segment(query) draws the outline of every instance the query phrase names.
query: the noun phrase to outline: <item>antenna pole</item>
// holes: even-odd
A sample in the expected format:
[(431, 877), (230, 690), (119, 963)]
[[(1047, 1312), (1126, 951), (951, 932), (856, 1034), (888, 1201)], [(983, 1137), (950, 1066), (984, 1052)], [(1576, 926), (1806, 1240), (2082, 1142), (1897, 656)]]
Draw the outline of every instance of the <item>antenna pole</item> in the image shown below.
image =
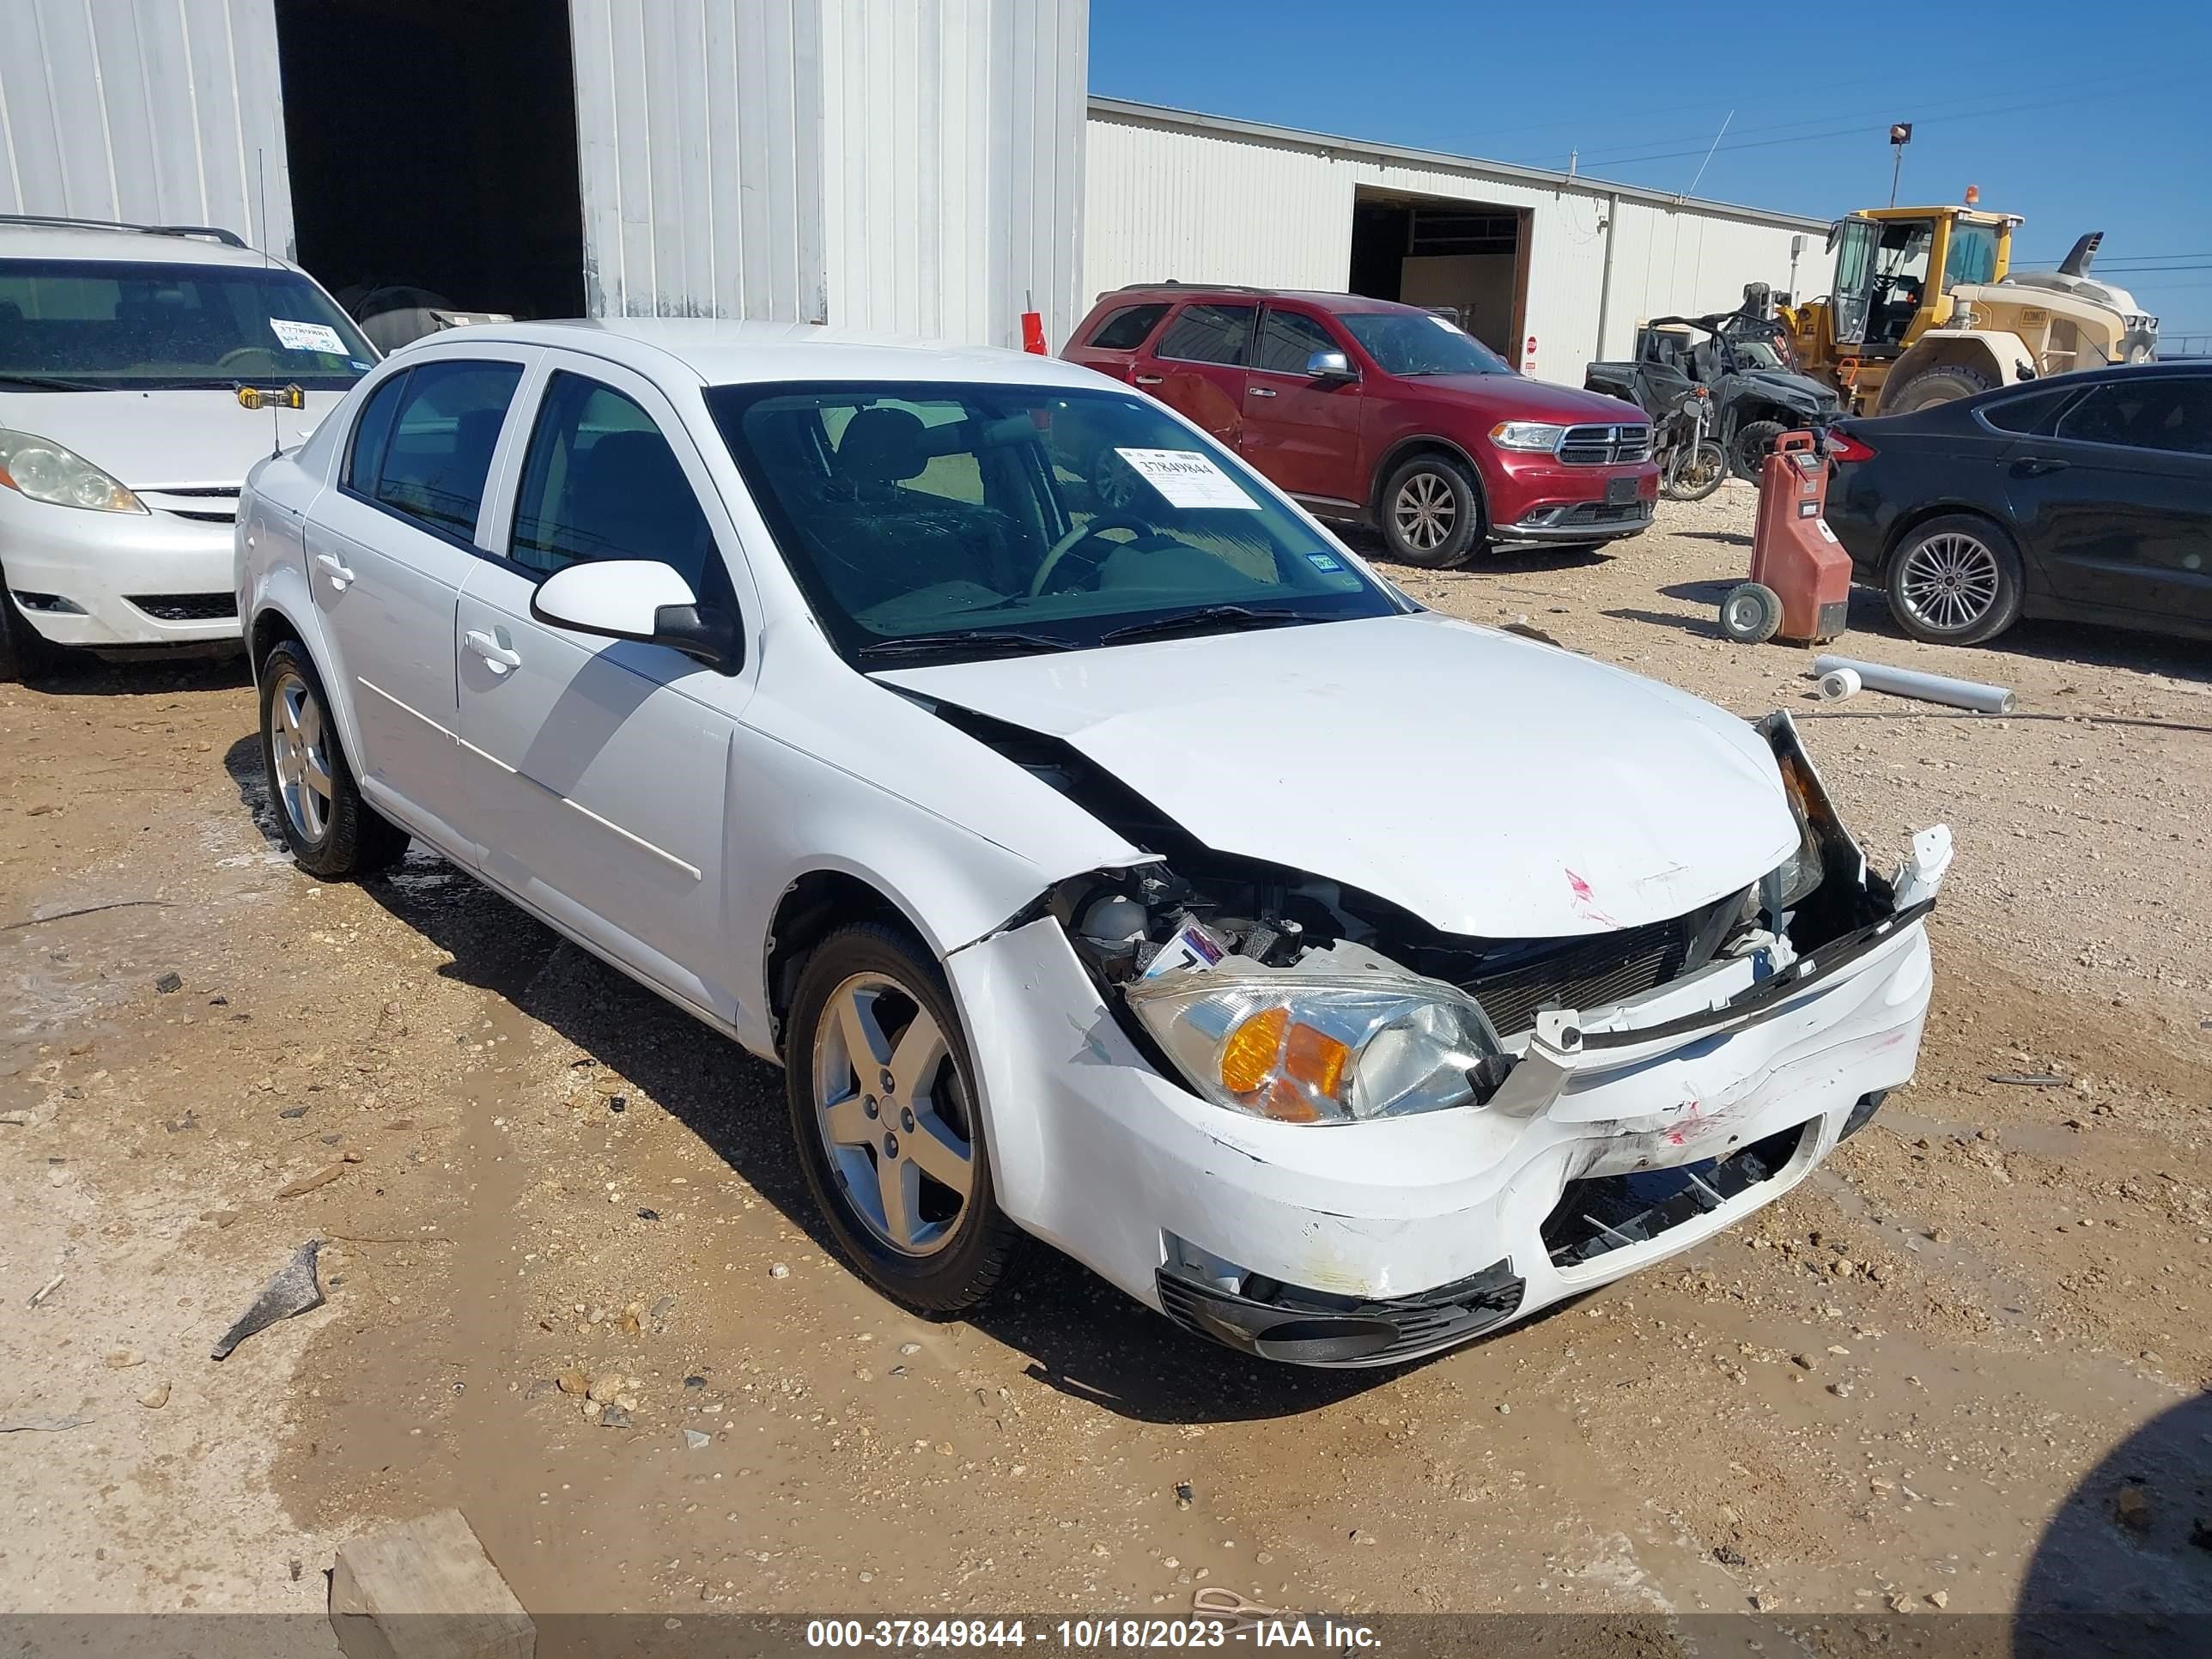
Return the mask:
[[(256, 147), (257, 171), (258, 211), (260, 226), (258, 239), (262, 245), (264, 273), (271, 269), (271, 259), (268, 248), (268, 227), (266, 216), (265, 172), (265, 149)], [(281, 427), (275, 404), (270, 405), (273, 458), (282, 453)]]

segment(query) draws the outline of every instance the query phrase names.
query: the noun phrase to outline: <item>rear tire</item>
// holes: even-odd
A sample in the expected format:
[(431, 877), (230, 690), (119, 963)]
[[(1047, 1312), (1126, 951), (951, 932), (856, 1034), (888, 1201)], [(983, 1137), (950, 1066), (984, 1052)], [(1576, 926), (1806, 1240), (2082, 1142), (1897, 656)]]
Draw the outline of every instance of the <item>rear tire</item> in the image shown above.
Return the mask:
[(261, 734), (264, 770), (279, 827), (297, 865), (314, 876), (333, 880), (368, 877), (398, 862), (407, 850), (409, 834), (374, 811), (362, 797), (319, 674), (302, 647), (288, 640), (271, 650), (260, 669)]
[(1747, 422), (1738, 428), (1734, 438), (1730, 460), (1739, 476), (1756, 484), (1759, 480), (1765, 457), (1772, 448), (1776, 441), (1790, 429), (1782, 422), (1768, 419)]
[(1996, 383), (1987, 374), (1965, 366), (1948, 365), (1935, 367), (1912, 378), (1893, 398), (1885, 394), (1880, 410), (1882, 415), (1902, 414), (1968, 397), (1992, 388)]
[(1380, 527), (1390, 556), (1398, 562), (1429, 570), (1454, 566), (1482, 548), (1486, 527), (1480, 490), (1464, 466), (1449, 457), (1432, 453), (1414, 456), (1393, 471), (1380, 495)]
[(1917, 526), (1901, 539), (1884, 567), (1884, 585), (1892, 614), (1904, 632), (1923, 642), (1954, 645), (1981, 644), (2004, 632), (2019, 619), (2024, 598), (2023, 566), (2011, 538), (1992, 521), (1966, 514), (1947, 514)]
[(786, 1030), (784, 1060), (790, 1122), (802, 1169), (821, 1212), (846, 1257), (881, 1292), (912, 1309), (934, 1315), (960, 1314), (984, 1302), (1012, 1264), (1025, 1237), (997, 1206), (972, 1061), (942, 969), (909, 934), (870, 921), (836, 931), (813, 951), (800, 970)]

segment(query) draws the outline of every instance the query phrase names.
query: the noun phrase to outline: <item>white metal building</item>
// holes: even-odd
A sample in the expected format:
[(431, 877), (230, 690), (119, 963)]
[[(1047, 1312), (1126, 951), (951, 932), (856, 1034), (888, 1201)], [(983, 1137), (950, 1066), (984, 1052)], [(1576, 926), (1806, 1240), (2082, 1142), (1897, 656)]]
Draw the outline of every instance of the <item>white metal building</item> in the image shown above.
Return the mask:
[(1175, 280), (1355, 292), (1456, 310), (1465, 326), (1516, 362), (1533, 335), (1536, 374), (1578, 385), (1589, 360), (1631, 355), (1637, 323), (1651, 317), (1733, 309), (1751, 281), (1790, 290), (1794, 268), (1824, 281), (1825, 222), (1569, 175), (1093, 97), (1086, 131), (1084, 282), (1085, 300), (1122, 284)]
[(454, 307), (529, 314), (718, 314), (812, 320), (978, 342), (1018, 344), (1021, 311), (1032, 303), (1057, 341), (1082, 314), (1079, 270), (1088, 0), (0, 0), (0, 211), (221, 226), (301, 263), (335, 290), (398, 283), (433, 289)]

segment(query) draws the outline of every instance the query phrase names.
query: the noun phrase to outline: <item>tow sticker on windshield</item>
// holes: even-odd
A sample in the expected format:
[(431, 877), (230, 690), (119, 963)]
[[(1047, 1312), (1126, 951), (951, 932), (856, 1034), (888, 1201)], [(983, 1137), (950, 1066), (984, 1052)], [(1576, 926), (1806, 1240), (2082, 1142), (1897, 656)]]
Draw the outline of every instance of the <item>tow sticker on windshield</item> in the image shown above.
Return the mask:
[(1439, 314), (1431, 313), (1431, 319), (1435, 325), (1447, 331), (1455, 334), (1464, 332), (1455, 321), (1449, 318)]
[(285, 349), (343, 355), (345, 347), (336, 329), (325, 325), (271, 318), (268, 325)]
[(1190, 508), (1222, 508), (1258, 510), (1260, 505), (1202, 453), (1182, 450), (1119, 447), (1114, 452), (1174, 507)]

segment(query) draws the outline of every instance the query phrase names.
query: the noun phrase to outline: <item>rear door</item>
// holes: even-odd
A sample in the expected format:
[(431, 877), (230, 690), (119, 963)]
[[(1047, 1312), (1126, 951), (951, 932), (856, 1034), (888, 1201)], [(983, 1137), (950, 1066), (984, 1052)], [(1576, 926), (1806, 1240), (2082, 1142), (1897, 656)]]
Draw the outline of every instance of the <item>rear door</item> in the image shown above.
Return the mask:
[(534, 350), (486, 345), (464, 352), (430, 353), (372, 392), (349, 436), (338, 487), (317, 498), (303, 532), (308, 573), (330, 658), (327, 666), (356, 712), (355, 765), (365, 795), (459, 858), (473, 859), (475, 848), (459, 827), (461, 788), (453, 639), (459, 591), (478, 559), (479, 519), (490, 465), (515, 392)]
[(1253, 302), (1190, 302), (1177, 309), (1133, 364), (1133, 381), (1233, 448), (1238, 446), (1243, 425), (1247, 374), (1259, 306)]
[(1351, 358), (1350, 345), (1336, 338), (1318, 317), (1291, 307), (1271, 304), (1262, 309), (1246, 380), (1245, 416), (1240, 447), (1244, 457), (1279, 487), (1304, 499), (1358, 507), (1366, 498), (1358, 432), (1362, 386), (1357, 378), (1316, 380), (1306, 368), (1316, 351), (1339, 351)]
[(2007, 488), (2024, 550), (2045, 568), (2056, 594), (2078, 604), (2152, 618), (2172, 616), (2212, 622), (2212, 374), (2148, 374), (2094, 386), (2065, 408), (2046, 435), (2024, 437), (2008, 457)]
[(722, 921), (726, 797), (734, 723), (753, 683), (750, 671), (726, 676), (665, 646), (588, 636), (535, 619), (530, 602), (540, 580), (567, 565), (588, 560), (651, 559), (675, 567), (701, 600), (739, 611), (724, 547), (735, 548), (733, 529), (689, 434), (659, 390), (639, 375), (603, 361), (549, 352), (542, 386), (525, 393), (533, 417), (507, 449), (493, 506), (495, 557), (477, 561), (460, 598), (458, 617), (459, 725), (484, 873), (635, 970), (720, 1019), (734, 1018), (730, 933)]

